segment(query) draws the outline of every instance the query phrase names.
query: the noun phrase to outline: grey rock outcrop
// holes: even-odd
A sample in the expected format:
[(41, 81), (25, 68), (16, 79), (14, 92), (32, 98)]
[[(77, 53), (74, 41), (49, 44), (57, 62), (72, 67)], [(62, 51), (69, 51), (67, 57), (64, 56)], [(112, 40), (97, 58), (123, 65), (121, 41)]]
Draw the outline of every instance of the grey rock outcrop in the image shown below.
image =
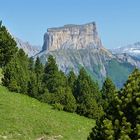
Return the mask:
[(66, 25), (62, 27), (56, 28), (52, 28), (48, 29), (44, 36), (44, 41), (43, 50), (47, 50), (52, 51), (59, 49), (66, 48), (64, 49), (68, 48), (79, 49), (90, 47), (102, 47), (102, 44), (97, 32), (95, 23), (93, 22), (91, 23), (90, 23), (82, 25)]
[(134, 66), (135, 67), (140, 68), (140, 60), (136, 57), (130, 55), (126, 53), (122, 53), (120, 54), (115, 54), (117, 60), (121, 63), (125, 62), (130, 64)]

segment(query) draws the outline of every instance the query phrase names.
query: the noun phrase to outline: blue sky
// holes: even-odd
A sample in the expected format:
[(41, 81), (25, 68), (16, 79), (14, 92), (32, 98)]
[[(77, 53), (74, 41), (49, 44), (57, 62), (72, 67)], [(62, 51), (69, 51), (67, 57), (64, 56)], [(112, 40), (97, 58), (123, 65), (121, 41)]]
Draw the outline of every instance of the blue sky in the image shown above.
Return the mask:
[(31, 43), (35, 45), (43, 45), (43, 36), (49, 27), (54, 27), (61, 26), (65, 24), (81, 24), (90, 22), (94, 21), (96, 22), (98, 31), (100, 36), (103, 43), (106, 48), (112, 48), (127, 44), (136, 42), (140, 40), (140, 0), (0, 0), (0, 18), (9, 30), (11, 33), (25, 41), (29, 41)]

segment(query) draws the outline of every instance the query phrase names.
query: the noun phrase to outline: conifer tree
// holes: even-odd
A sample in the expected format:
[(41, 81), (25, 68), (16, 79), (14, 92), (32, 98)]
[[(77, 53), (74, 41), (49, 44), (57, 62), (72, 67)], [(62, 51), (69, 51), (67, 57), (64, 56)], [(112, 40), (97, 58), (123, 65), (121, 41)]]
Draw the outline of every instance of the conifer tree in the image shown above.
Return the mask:
[(18, 74), (19, 78), (18, 76), (18, 81), (20, 85), (20, 89), (21, 87), (20, 92), (22, 93), (26, 93), (27, 95), (28, 87), (28, 82), (30, 77), (29, 76), (29, 67), (28, 69), (29, 63), (29, 58), (28, 57), (23, 50), (24, 49), (19, 49), (18, 53), (17, 54), (17, 59), (20, 69), (19, 68), (20, 72)]
[(67, 77), (68, 81), (68, 85), (69, 85), (73, 93), (74, 93), (75, 86), (77, 78), (77, 77), (74, 72), (75, 71), (71, 70), (68, 75)]
[(114, 100), (116, 92), (116, 88), (114, 84), (111, 79), (107, 77), (104, 82), (102, 88), (101, 92), (102, 94), (103, 102), (103, 106), (104, 110), (107, 109), (108, 105)]
[(47, 60), (44, 73), (43, 81), (43, 85), (44, 83), (45, 87), (47, 87), (50, 93), (52, 93), (56, 92), (57, 89), (60, 84), (61, 86), (61, 82), (64, 82), (61, 80), (61, 76), (58, 69), (55, 59), (54, 60), (53, 56), (50, 55), (48, 58), (48, 62)]
[(1, 21), (0, 28), (0, 67), (4, 67), (7, 63), (9, 63), (12, 58), (13, 58), (17, 51), (18, 50), (16, 46), (17, 45), (15, 41), (8, 31), (7, 31), (6, 27), (2, 25), (2, 23)]
[(39, 94), (38, 96), (39, 93), (38, 92), (38, 85), (36, 75), (34, 71), (30, 71), (30, 79), (28, 83), (28, 95), (30, 96), (38, 99)]
[(76, 100), (72, 93), (72, 92), (69, 86), (66, 86), (64, 89), (64, 99), (63, 99), (61, 104), (64, 106), (64, 110), (70, 112), (75, 112), (77, 107)]
[(28, 63), (28, 59), (27, 54), (26, 56), (24, 52), (21, 48), (15, 55), (15, 57), (11, 59), (11, 60), (4, 68), (3, 73), (4, 71), (4, 76), (2, 80), (3, 81), (3, 85), (7, 87), (12, 91), (23, 93), (26, 93), (27, 95), (28, 87), (29, 76)]
[(41, 93), (42, 89), (42, 82), (43, 78), (44, 70), (43, 64), (40, 62), (40, 58), (38, 57), (37, 56), (35, 63), (34, 69), (36, 76), (36, 80), (37, 84), (36, 87), (37, 85), (37, 89), (38, 95), (40, 91)]
[(103, 118), (102, 116), (102, 118), (93, 129), (92, 132), (88, 138), (88, 140), (96, 140), (94, 139), (101, 140), (107, 140), (105, 139), (114, 140), (138, 140), (140, 137), (140, 71), (137, 69), (135, 69), (128, 79), (124, 86), (115, 97), (113, 101), (110, 103), (113, 105), (113, 109), (112, 107), (110, 108), (109, 106), (108, 114), (107, 112)]
[(30, 56), (29, 61), (28, 69), (32, 72), (34, 71), (34, 59), (35, 58), (31, 57)]
[(48, 60), (45, 67), (45, 71), (43, 79), (44, 90), (46, 87), (48, 90), (49, 94), (44, 92), (45, 95), (41, 97), (46, 97), (47, 102), (53, 104), (58, 105), (60, 104), (64, 110), (72, 112), (74, 112), (76, 108), (76, 101), (74, 97), (70, 88), (67, 83), (67, 79), (64, 73), (63, 72), (58, 70), (58, 67), (54, 58), (50, 55), (48, 58)]
[[(74, 94), (78, 104), (77, 111), (80, 115), (82, 115), (92, 118), (99, 119), (103, 114), (103, 110), (101, 106), (97, 103), (99, 100), (100, 92), (98, 87), (96, 83), (92, 81), (93, 80), (89, 77), (84, 69), (85, 68), (82, 68), (79, 73), (78, 80), (77, 78), (76, 86)], [(96, 109), (96, 113), (95, 111)]]

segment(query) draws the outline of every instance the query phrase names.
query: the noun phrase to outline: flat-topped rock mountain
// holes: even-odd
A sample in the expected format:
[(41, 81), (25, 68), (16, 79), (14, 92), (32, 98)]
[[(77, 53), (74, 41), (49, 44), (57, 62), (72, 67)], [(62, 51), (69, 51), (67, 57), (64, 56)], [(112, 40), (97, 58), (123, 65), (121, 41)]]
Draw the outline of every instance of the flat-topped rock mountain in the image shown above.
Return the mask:
[(93, 23), (89, 23), (81, 25), (75, 25), (71, 24), (62, 26), (64, 27), (54, 28), (49, 28), (46, 33), (45, 32), (44, 39), (43, 50), (47, 50), (52, 51), (60, 49), (68, 48), (79, 49), (90, 47), (102, 47), (102, 44), (100, 38), (98, 37), (98, 33), (97, 31), (95, 22), (91, 22)]
[(127, 80), (128, 76), (132, 71), (135, 67), (140, 67), (140, 60), (136, 60), (136, 59), (130, 56), (119, 55), (113, 54), (110, 51), (103, 47), (101, 40), (98, 34), (95, 22), (85, 24), (81, 25), (68, 24), (70, 25), (64, 25), (63, 27), (51, 28), (48, 29), (44, 36), (44, 41), (42, 49), (42, 51), (36, 55), (35, 56), (35, 57), (39, 56), (43, 64), (45, 64), (49, 55), (53, 55), (56, 59), (59, 69), (60, 69), (67, 74), (72, 68), (76, 74), (78, 74), (80, 67), (84, 67), (88, 73), (93, 79), (98, 81), (101, 85), (106, 77), (111, 77), (115, 84), (119, 87), (121, 87), (126, 80)]

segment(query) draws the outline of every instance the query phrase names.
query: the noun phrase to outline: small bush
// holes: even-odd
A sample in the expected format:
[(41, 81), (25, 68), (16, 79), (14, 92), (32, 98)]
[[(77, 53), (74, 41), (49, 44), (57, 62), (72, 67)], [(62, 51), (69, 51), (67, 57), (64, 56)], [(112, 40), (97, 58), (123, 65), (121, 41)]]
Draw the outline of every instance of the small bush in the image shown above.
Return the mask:
[(58, 109), (56, 110), (62, 111), (64, 107), (62, 107), (64, 106), (59, 103), (55, 103), (54, 105), (53, 103), (53, 109)]

